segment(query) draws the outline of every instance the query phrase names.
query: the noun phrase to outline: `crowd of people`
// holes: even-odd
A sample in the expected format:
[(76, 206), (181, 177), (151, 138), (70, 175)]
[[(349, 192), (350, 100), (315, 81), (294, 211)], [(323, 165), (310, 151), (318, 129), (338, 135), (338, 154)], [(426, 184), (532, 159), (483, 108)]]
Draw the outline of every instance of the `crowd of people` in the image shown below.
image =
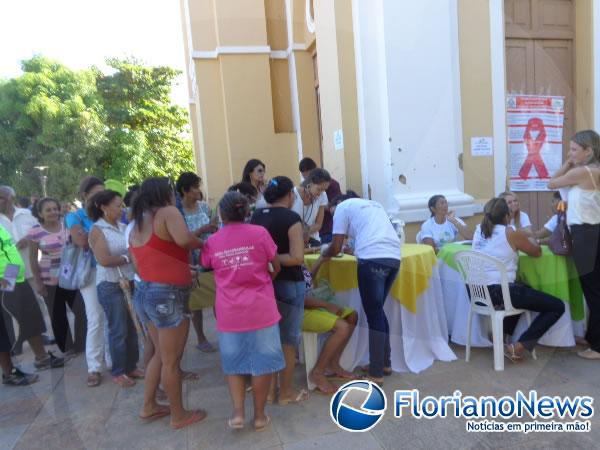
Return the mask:
[[(108, 367), (113, 382), (126, 389), (144, 378), (144, 396), (139, 418), (149, 421), (170, 415), (170, 426), (177, 430), (205, 419), (206, 411), (184, 409), (181, 382), (198, 377), (180, 367), (191, 324), (197, 337), (196, 350), (207, 353), (217, 351), (217, 344), (209, 342), (204, 329), (204, 313), (212, 308), (216, 318), (219, 354), (234, 408), (227, 425), (234, 430), (246, 426), (244, 401), (250, 391), (255, 405), (252, 426), (259, 432), (270, 424), (265, 405), (274, 402), (285, 405), (307, 401), (309, 391), (294, 385), (294, 372), (302, 331), (330, 333), (309, 376), (317, 391), (329, 395), (338, 390), (337, 382), (359, 377), (341, 366), (340, 357), (357, 324), (359, 312), (335, 303), (335, 292), (318, 276), (321, 265), (344, 251), (357, 257), (358, 287), (369, 329), (369, 365), (363, 368), (365, 378), (381, 385), (392, 371), (389, 324), (383, 306), (401, 266), (401, 241), (384, 207), (375, 201), (360, 198), (352, 191), (342, 194), (339, 183), (308, 157), (298, 164), (303, 181), (296, 186), (288, 176), (266, 177), (266, 165), (256, 158), (247, 162), (240, 181), (229, 188), (213, 210), (202, 195), (200, 176), (183, 172), (174, 183), (168, 178), (150, 178), (124, 192), (108, 189), (102, 180), (87, 176), (80, 184), (80, 207), (70, 212), (53, 198), (38, 199), (29, 209), (17, 207), (14, 189), (0, 186), (0, 272), (3, 318), (0, 322), (0, 359), (4, 385), (26, 385), (37, 381), (37, 375), (24, 372), (12, 364), (11, 353), (20, 342), (28, 341), (35, 358), (36, 370), (59, 368), (85, 346), (88, 387), (99, 386)], [(563, 301), (515, 282), (519, 250), (535, 257), (558, 223), (555, 217), (536, 232), (513, 192), (506, 192), (486, 203), (482, 223), (473, 230), (452, 212), (444, 195), (433, 196), (428, 202), (431, 218), (424, 222), (416, 240), (438, 251), (448, 242), (470, 240), (474, 249), (500, 259), (507, 269), (513, 306), (540, 313), (526, 331), (505, 349), (513, 361), (521, 360), (564, 312)], [(568, 188), (567, 222), (573, 237), (573, 254), (590, 313), (586, 338), (591, 348), (580, 353), (581, 357), (600, 360), (600, 137), (591, 130), (574, 135), (568, 160), (548, 184), (551, 189)], [(41, 306), (46, 308), (60, 357), (46, 351), (42, 334), (47, 331)], [(502, 307), (499, 273), (489, 271), (487, 282), (494, 305)], [(312, 267), (305, 267), (305, 254), (319, 250), (321, 255)], [(66, 307), (75, 315), (75, 333), (71, 332)], [(511, 335), (517, 322), (511, 317), (504, 330)], [(555, 194), (553, 207), (558, 210), (559, 194)], [(13, 319), (19, 326), (15, 337)]]

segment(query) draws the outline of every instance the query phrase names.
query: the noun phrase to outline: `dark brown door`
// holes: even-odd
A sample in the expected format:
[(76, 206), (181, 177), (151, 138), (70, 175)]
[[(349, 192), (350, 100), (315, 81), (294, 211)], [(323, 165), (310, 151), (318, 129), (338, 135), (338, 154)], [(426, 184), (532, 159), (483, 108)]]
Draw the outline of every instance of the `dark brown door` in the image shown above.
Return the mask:
[[(563, 158), (567, 155), (569, 138), (574, 133), (574, 112), (573, 108), (574, 92), (573, 24), (574, 6), (572, 0), (505, 0), (507, 93), (539, 95), (559, 95), (565, 97), (565, 118), (563, 134)], [(521, 209), (530, 215), (534, 229), (539, 229), (552, 214), (550, 204), (552, 192), (519, 192)]]

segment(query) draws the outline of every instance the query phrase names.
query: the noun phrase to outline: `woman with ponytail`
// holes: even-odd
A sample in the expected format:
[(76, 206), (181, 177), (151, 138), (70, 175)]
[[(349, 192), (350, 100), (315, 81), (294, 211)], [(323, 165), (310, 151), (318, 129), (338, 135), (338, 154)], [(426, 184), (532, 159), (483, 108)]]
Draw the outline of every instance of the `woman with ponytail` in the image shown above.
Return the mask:
[[(509, 225), (511, 217), (509, 206), (504, 198), (493, 198), (485, 205), (483, 222), (476, 229), (472, 246), (474, 250), (499, 259), (505, 265), (508, 278), (511, 301), (514, 307), (539, 313), (528, 328), (519, 338), (516, 343), (505, 345), (505, 355), (514, 362), (523, 359), (526, 350), (531, 352), (539, 340), (546, 332), (552, 326), (560, 319), (565, 309), (564, 303), (560, 299), (515, 282), (518, 263), (518, 252), (522, 251), (530, 256), (537, 257), (541, 256), (541, 247), (523, 231), (515, 230)], [(493, 304), (499, 308), (504, 308), (501, 289), (501, 274), (493, 267), (485, 267), (486, 281)], [(517, 324), (519, 316), (510, 316), (504, 320), (504, 330), (506, 334), (512, 335)]]
[[(282, 268), (280, 273), (273, 281), (279, 311), (282, 317), (280, 324), (280, 333), (286, 364), (279, 377), (279, 404), (285, 405), (291, 402), (299, 402), (308, 399), (308, 392), (304, 390), (296, 391), (293, 386), (293, 377), (296, 358), (296, 349), (300, 342), (302, 324), (304, 312), (304, 302), (306, 286), (302, 269), (304, 261), (304, 245), (302, 219), (296, 212), (290, 210), (295, 200), (295, 191), (292, 181), (284, 176), (277, 176), (270, 181), (264, 193), (265, 200), (269, 203), (269, 207), (257, 210), (252, 216), (251, 223), (265, 227), (277, 246), (277, 251)], [(274, 383), (270, 395), (270, 400), (274, 400), (276, 383)]]
[(239, 429), (245, 426), (245, 404), (246, 376), (251, 375), (254, 400), (254, 412), (253, 425), (256, 430), (263, 430), (271, 422), (265, 411), (272, 374), (284, 368), (285, 364), (281, 347), (278, 323), (281, 317), (278, 311), (271, 277), (276, 275), (280, 268), (277, 256), (277, 247), (266, 229), (259, 226), (245, 223), (249, 208), (249, 203), (245, 196), (237, 192), (229, 192), (219, 201), (219, 210), (224, 227), (207, 239), (201, 255), (203, 267), (214, 269), (217, 290), (216, 301), (216, 313), (222, 368), (226, 375), (233, 404), (233, 412), (227, 423), (231, 429)]

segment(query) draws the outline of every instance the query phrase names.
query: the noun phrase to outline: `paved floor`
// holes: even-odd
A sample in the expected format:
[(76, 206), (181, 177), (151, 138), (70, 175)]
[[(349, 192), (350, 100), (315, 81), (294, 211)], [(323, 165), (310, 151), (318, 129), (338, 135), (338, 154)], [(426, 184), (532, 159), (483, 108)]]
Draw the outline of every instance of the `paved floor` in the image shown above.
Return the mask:
[[(143, 388), (141, 384), (125, 391), (108, 381), (93, 390), (84, 385), (86, 373), (84, 357), (79, 356), (70, 362), (66, 368), (41, 373), (39, 382), (29, 387), (17, 388), (0, 387), (0, 449), (105, 449), (113, 448), (142, 449), (345, 449), (445, 448), (449, 449), (480, 448), (600, 448), (600, 416), (591, 420), (592, 425), (590, 433), (466, 433), (464, 419), (394, 419), (390, 412), (370, 433), (355, 434), (341, 431), (330, 420), (328, 409), (329, 399), (315, 394), (306, 403), (284, 407), (270, 406), (269, 413), (273, 419), (272, 427), (260, 434), (250, 430), (230, 431), (225, 424), (231, 408), (228, 392), (221, 373), (218, 354), (203, 354), (194, 349), (191, 338), (185, 356), (184, 367), (199, 372), (201, 380), (185, 383), (184, 393), (187, 406), (205, 408), (210, 416), (204, 422), (179, 432), (170, 430), (167, 418), (147, 425), (137, 419)], [(463, 347), (454, 347), (459, 360), (451, 363), (437, 363), (421, 374), (396, 374), (386, 379), (385, 390), (390, 400), (395, 389), (419, 389), (422, 395), (450, 395), (459, 388), (464, 394), (481, 395), (514, 395), (516, 390), (537, 389), (541, 394), (558, 395), (589, 395), (600, 399), (600, 363), (580, 360), (571, 349), (539, 348), (537, 361), (530, 360), (518, 365), (508, 363), (504, 372), (494, 372), (491, 349), (474, 349), (471, 363), (465, 364)], [(31, 354), (25, 354), (21, 359), (25, 368), (30, 369)], [(302, 383), (304, 366), (299, 366), (296, 373), (298, 381)], [(214, 323), (209, 323), (209, 336), (214, 337)], [(249, 400), (247, 416), (251, 417), (251, 404)]]

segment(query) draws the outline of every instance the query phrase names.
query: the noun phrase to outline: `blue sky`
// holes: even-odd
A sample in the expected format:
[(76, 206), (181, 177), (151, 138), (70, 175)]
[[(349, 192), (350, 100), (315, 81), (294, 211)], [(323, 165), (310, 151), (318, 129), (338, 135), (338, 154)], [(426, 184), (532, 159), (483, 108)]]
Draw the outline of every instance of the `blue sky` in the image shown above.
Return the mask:
[[(103, 61), (108, 57), (135, 56), (150, 65), (167, 65), (185, 71), (185, 59), (178, 0), (0, 0), (0, 78), (14, 77), (20, 73), (20, 61), (38, 53), (58, 60), (75, 69), (86, 68), (92, 65), (104, 67)], [(188, 99), (186, 78), (182, 75), (173, 90), (173, 101), (183, 106), (187, 106)]]

